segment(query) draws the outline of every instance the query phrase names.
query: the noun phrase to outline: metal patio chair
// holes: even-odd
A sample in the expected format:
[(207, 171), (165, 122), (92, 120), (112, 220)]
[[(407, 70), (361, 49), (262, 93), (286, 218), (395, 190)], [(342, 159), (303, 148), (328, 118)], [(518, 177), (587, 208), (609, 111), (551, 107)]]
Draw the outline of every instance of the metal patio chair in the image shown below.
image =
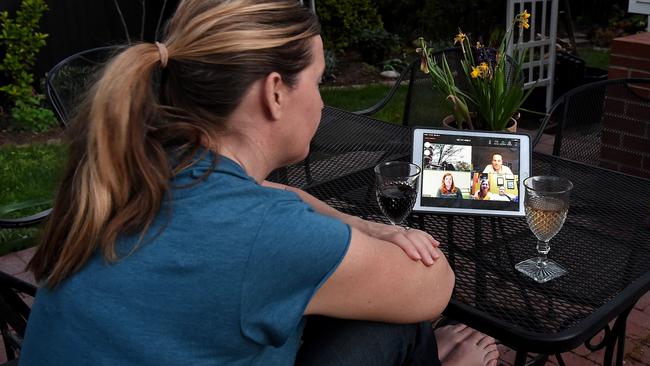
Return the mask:
[[(18, 355), (22, 346), (28, 319), (30, 312), (30, 306), (25, 299), (36, 295), (36, 287), (31, 284), (0, 270), (0, 332), (8, 362), (4, 365), (14, 365)], [(51, 208), (36, 214), (22, 218), (12, 219), (0, 219), (0, 230), (5, 229), (13, 229), (31, 227), (39, 224), (45, 220), (49, 215)]]
[(47, 99), (52, 106), (58, 119), (63, 126), (67, 125), (87, 88), (94, 79), (95, 74), (105, 63), (108, 59), (120, 50), (123, 46), (107, 46), (82, 51), (72, 55), (59, 62), (47, 73), (45, 89)]
[[(354, 112), (366, 116), (372, 116), (379, 112), (389, 103), (405, 81), (408, 81), (407, 90), (403, 113), (402, 125), (407, 126), (419, 125), (424, 126), (441, 126), (443, 117), (452, 113), (451, 108), (446, 101), (446, 96), (432, 88), (430, 76), (420, 71), (420, 59), (416, 58), (405, 68), (386, 95), (374, 105), (366, 109)], [(444, 53), (451, 70), (456, 74), (462, 76), (457, 81), (457, 86), (462, 90), (468, 90), (468, 86), (463, 74), (461, 63), (462, 57), (462, 51), (458, 48), (451, 48), (435, 53), (436, 60), (440, 60)]]
[[(608, 138), (607, 129), (612, 128), (616, 129), (618, 125), (641, 125), (650, 121), (650, 116), (643, 112), (650, 109), (650, 78), (624, 78), (599, 81), (577, 87), (567, 92), (554, 103), (540, 126), (540, 131), (555, 129), (555, 135), (552, 155), (558, 156), (592, 165), (599, 165), (601, 150), (604, 141)], [(540, 139), (540, 133), (533, 142), (534, 147)]]

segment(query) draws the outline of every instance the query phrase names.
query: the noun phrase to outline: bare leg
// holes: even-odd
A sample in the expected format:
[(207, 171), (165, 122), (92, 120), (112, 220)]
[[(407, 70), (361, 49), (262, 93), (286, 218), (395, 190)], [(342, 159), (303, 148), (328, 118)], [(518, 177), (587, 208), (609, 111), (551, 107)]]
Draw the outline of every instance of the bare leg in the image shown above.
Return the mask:
[(462, 324), (456, 324), (439, 328), (435, 331), (438, 347), (439, 358), (444, 366), (454, 366), (458, 365), (467, 366), (496, 366), (498, 361), (499, 353), (494, 338), (488, 336)]

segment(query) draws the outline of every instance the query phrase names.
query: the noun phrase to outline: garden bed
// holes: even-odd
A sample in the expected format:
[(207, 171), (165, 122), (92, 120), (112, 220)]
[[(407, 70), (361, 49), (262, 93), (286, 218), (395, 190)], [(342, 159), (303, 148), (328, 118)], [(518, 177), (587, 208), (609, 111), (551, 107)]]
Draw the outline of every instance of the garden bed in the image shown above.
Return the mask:
[(37, 133), (25, 131), (14, 131), (6, 129), (0, 129), (0, 149), (6, 145), (26, 145), (36, 143), (54, 143), (58, 142), (62, 139), (64, 132), (60, 127), (56, 127), (41, 133)]

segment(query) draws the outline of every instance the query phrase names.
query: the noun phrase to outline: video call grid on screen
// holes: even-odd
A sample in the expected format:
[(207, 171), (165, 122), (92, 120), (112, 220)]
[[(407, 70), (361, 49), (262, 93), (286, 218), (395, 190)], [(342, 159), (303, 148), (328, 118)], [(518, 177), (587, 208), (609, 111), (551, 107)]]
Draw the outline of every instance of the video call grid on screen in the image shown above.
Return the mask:
[(528, 176), (530, 159), (529, 140), (527, 135), (499, 133), (465, 132), (438, 130), (416, 129), (414, 133), (413, 162), (422, 167), (419, 191), (414, 210), (443, 213), (518, 216), (524, 215), (523, 204), (523, 179)]

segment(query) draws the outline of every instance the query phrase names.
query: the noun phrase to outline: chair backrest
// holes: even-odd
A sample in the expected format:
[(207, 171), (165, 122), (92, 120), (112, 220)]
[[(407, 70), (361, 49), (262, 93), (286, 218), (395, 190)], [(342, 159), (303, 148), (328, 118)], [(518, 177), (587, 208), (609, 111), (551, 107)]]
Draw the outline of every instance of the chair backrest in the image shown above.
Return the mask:
[[(625, 78), (600, 81), (583, 85), (569, 91), (559, 98), (552, 106), (548, 114), (543, 121), (539, 131), (548, 130), (554, 128), (555, 136), (552, 154), (591, 165), (599, 165), (602, 143), (608, 137), (603, 135), (608, 127), (614, 127), (621, 122), (634, 124), (640, 121), (650, 121), (650, 115), (639, 114), (635, 111), (650, 109), (650, 79), (633, 78)], [(533, 147), (539, 141), (541, 134), (533, 141)]]
[[(409, 85), (404, 108), (404, 115), (403, 124), (413, 126), (431, 126), (435, 127), (442, 126), (442, 121), (445, 116), (452, 114), (452, 104), (446, 100), (447, 96), (441, 92), (433, 88), (430, 77), (430, 75), (423, 73), (420, 69), (420, 64), (418, 61), (415, 66), (409, 72)], [(443, 54), (446, 59), (451, 71), (455, 75), (454, 80), (456, 85), (461, 91), (469, 91), (469, 84), (464, 73), (461, 62), (463, 59), (462, 49), (458, 48), (450, 48), (433, 53), (434, 60), (439, 63), (442, 62)]]
[(0, 271), (0, 335), (3, 340), (7, 360), (12, 360), (20, 353), (30, 311), (30, 307), (25, 300), (25, 296), (34, 297), (36, 294), (36, 287), (28, 283), (6, 273)]
[(121, 46), (106, 46), (82, 51), (66, 58), (53, 67), (47, 74), (46, 81), (46, 96), (62, 125), (67, 125), (88, 86), (93, 79), (95, 74), (104, 64), (107, 60), (121, 49)]

